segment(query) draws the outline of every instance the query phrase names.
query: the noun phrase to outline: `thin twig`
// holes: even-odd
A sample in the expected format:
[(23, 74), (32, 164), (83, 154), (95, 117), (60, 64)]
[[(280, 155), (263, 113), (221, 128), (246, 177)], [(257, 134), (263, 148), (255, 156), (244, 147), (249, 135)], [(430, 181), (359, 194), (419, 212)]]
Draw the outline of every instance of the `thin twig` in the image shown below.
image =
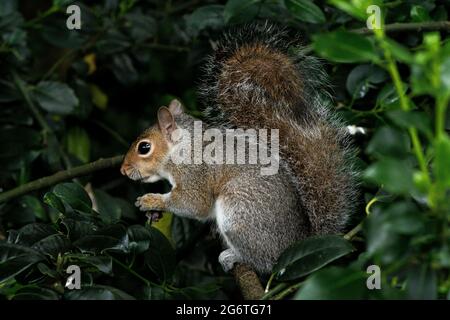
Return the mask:
[(96, 160), (96, 161), (83, 165), (55, 173), (55, 174), (35, 180), (0, 194), (0, 203), (4, 202), (28, 193), (34, 191), (57, 184), (57, 183), (77, 177), (84, 176), (103, 169), (115, 167), (122, 163), (123, 155), (113, 157)]
[(13, 79), (16, 86), (20, 92), (24, 99), (26, 104), (41, 127), (44, 132), (44, 137), (46, 141), (49, 134), (55, 139), (57, 146), (58, 151), (67, 169), (70, 169), (72, 166), (71, 162), (69, 158), (65, 153), (62, 148), (55, 134), (48, 124), (44, 117), (36, 106), (31, 98), (28, 90), (25, 86), (24, 81), (14, 72), (12, 72)]
[(149, 43), (145, 44), (141, 44), (142, 47), (157, 50), (161, 50), (179, 52), (189, 52), (190, 48), (186, 47), (171, 45), (157, 43), (153, 43), (147, 44)]
[(353, 239), (355, 235), (359, 233), (362, 229), (363, 222), (361, 222), (357, 225), (351, 230), (346, 234), (344, 235), (344, 239), (349, 240)]

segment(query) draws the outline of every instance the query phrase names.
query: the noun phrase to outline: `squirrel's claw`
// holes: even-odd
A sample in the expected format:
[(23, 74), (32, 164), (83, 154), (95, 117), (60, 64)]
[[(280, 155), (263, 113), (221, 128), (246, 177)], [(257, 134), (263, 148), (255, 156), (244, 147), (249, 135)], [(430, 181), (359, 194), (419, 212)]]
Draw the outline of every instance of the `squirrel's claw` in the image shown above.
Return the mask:
[(240, 259), (233, 249), (227, 249), (223, 251), (222, 251), (219, 256), (218, 258), (219, 262), (226, 273), (233, 269), (235, 263), (239, 262)]

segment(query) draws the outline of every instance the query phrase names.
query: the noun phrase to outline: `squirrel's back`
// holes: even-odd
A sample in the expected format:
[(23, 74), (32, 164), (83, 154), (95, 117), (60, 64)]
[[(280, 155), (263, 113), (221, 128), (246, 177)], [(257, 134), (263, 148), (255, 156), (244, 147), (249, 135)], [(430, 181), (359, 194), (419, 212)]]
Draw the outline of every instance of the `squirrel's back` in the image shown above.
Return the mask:
[(300, 209), (307, 213), (312, 234), (341, 233), (344, 228), (349, 216), (356, 204), (356, 196), (355, 175), (351, 164), (352, 150), (344, 127), (336, 116), (331, 113), (326, 102), (327, 83), (326, 78), (317, 60), (304, 54), (304, 49), (293, 41), (289, 40), (286, 32), (266, 23), (258, 25), (252, 25), (227, 33), (217, 45), (216, 50), (207, 63), (205, 79), (200, 90), (207, 108), (206, 112), (211, 120), (230, 127), (279, 129), (281, 157), (287, 161), (295, 176), (294, 178), (302, 205)]

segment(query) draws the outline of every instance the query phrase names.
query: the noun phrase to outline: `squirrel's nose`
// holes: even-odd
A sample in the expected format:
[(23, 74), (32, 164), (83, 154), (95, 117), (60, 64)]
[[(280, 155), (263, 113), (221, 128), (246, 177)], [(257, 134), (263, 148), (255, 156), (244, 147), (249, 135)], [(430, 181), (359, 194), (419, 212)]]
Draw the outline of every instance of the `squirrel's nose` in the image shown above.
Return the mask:
[(127, 168), (128, 170), (128, 165), (124, 163), (123, 163), (120, 169), (121, 174), (125, 176), (126, 174)]

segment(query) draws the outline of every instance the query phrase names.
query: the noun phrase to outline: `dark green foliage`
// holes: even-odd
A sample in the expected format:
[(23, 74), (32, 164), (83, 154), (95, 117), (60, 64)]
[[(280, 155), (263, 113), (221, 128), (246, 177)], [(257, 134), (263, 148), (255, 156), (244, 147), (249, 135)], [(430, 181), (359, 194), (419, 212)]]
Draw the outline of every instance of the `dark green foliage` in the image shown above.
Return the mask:
[[(232, 25), (268, 19), (286, 26), (319, 56), (325, 59), (337, 111), (350, 124), (364, 128), (365, 134), (355, 135), (363, 196), (359, 211), (349, 220), (349, 234), (314, 237), (293, 245), (281, 256), (271, 276), (261, 278), (269, 290), (264, 298), (331, 299), (423, 299), (450, 298), (450, 117), (447, 108), (450, 97), (450, 44), (447, 31), (399, 30), (395, 32), (353, 32), (366, 26), (367, 6), (378, 3), (386, 24), (449, 20), (447, 1), (424, 1), (314, 0), (142, 1), (126, 0), (82, 1), (60, 0), (35, 1), (1, 0), (0, 9), (0, 191), (9, 190), (39, 178), (100, 158), (124, 153), (133, 139), (154, 121), (155, 110), (177, 96), (192, 114), (201, 117), (201, 107), (196, 98), (196, 84), (201, 78), (200, 66), (223, 29)], [(121, 176), (116, 167), (0, 203), (0, 297), (10, 299), (198, 299), (237, 298), (238, 294), (232, 277), (223, 273), (216, 259), (221, 250), (220, 241), (207, 225), (165, 214), (163, 220), (153, 225), (133, 205), (136, 197), (150, 191), (167, 192), (167, 185), (138, 185)], [(66, 27), (66, 7), (73, 3), (81, 6), (82, 29), (69, 31)], [(65, 289), (69, 264), (81, 267), (82, 290)], [(381, 290), (368, 290), (366, 268), (377, 264), (381, 271)]]

